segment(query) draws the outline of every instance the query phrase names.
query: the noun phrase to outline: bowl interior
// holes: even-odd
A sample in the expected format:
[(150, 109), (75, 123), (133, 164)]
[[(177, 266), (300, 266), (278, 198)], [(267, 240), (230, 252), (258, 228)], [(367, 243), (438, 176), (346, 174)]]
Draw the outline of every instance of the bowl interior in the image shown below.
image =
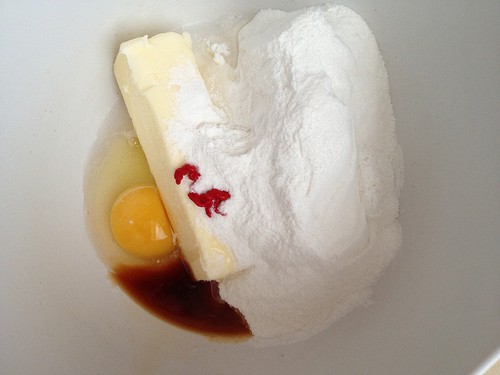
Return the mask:
[(227, 14), (251, 14), (260, 8), (297, 9), (317, 1), (157, 1), (103, 2), (93, 0), (85, 2), (68, 1), (63, 4), (15, 2), (0, 6), (1, 87), (0, 166), (4, 180), (0, 186), (3, 246), (0, 290), (4, 299), (1, 309), (3, 338), (0, 355), (6, 373), (174, 373), (246, 373), (385, 373), (464, 373), (473, 371), (500, 347), (500, 279), (499, 224), (500, 180), (498, 79), (500, 32), (496, 16), (500, 11), (499, 3), (494, 1), (449, 6), (431, 1), (396, 3), (388, 0), (343, 2), (364, 17), (377, 38), (389, 72), (399, 141), (405, 158), (405, 185), (401, 197), (402, 248), (374, 290), (372, 305), (355, 310), (340, 322), (306, 342), (288, 346), (257, 348), (245, 344), (217, 343), (176, 328), (146, 313), (112, 284), (86, 233), (83, 203), (83, 178), (91, 148), (107, 116), (121, 102), (111, 68), (120, 41), (141, 35), (181, 29), (183, 25), (210, 21)]

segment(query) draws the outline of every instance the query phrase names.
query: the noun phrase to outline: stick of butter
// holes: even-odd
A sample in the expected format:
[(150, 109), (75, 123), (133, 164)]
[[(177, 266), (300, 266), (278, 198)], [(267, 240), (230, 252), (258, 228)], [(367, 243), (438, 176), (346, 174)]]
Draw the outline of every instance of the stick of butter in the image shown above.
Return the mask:
[(145, 153), (150, 168), (159, 189), (170, 220), (182, 251), (183, 258), (187, 261), (196, 279), (201, 280), (219, 280), (237, 271), (236, 263), (232, 252), (197, 221), (197, 216), (203, 213), (188, 199), (185, 187), (176, 185), (174, 178), (174, 171), (186, 162), (182, 153), (166, 135), (169, 124), (173, 120), (176, 113), (176, 94), (179, 89), (179, 83), (172, 84), (172, 72), (176, 69), (187, 67), (196, 74), (195, 79), (199, 79), (205, 86), (195, 61), (191, 46), (191, 40), (188, 34), (180, 34), (169, 32), (149, 38), (147, 36), (122, 43), (114, 65), (114, 73), (141, 145)]

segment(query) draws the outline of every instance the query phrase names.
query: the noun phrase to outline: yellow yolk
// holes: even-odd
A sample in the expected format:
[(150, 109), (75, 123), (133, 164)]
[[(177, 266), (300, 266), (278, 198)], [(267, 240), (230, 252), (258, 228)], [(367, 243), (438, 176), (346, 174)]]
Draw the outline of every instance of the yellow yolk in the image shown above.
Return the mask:
[(158, 258), (168, 255), (174, 248), (174, 244), (173, 235), (169, 221), (159, 193), (156, 187), (152, 186), (137, 186), (129, 189), (120, 194), (113, 205), (110, 216), (110, 223), (112, 232), (115, 239), (122, 248), (129, 253), (134, 256), (142, 258)]

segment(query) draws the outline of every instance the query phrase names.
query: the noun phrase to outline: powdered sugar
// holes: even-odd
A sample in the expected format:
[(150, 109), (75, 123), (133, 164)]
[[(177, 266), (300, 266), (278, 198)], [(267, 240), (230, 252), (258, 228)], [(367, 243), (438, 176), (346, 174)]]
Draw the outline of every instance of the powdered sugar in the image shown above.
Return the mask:
[(220, 65), (224, 65), (225, 63), (225, 59), (229, 54), (229, 48), (227, 44), (223, 43), (212, 43), (214, 44), (209, 44), (209, 50), (213, 56), (213, 59), (216, 64)]
[[(252, 21), (239, 31), (239, 56), (234, 79), (211, 89), (222, 96), (223, 107), (214, 107), (204, 87), (189, 78), (193, 75), (180, 69), (171, 83), (180, 86), (177, 96), (178, 114), (170, 126), (168, 135), (185, 155), (186, 162), (196, 165), (209, 185), (196, 184), (195, 189), (205, 190), (215, 187), (230, 191), (232, 196), (220, 206), (227, 215), (207, 217), (200, 212), (200, 223), (211, 231), (233, 251), (241, 271), (219, 283), (221, 296), (244, 314), (255, 337), (264, 342), (289, 342), (305, 338), (322, 329), (368, 299), (373, 284), (394, 255), (400, 244), (400, 229), (397, 221), (399, 192), (402, 182), (401, 155), (395, 139), (393, 118), (386, 71), (373, 35), (359, 16), (345, 7), (327, 5), (290, 13), (269, 10), (259, 12)], [(212, 52), (221, 53), (216, 46)]]

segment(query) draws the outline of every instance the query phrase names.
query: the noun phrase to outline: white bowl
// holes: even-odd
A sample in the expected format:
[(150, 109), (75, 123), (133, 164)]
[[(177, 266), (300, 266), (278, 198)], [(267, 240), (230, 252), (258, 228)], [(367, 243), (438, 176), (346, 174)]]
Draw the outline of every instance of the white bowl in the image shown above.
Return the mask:
[(318, 1), (127, 1), (72, 1), (58, 2), (4, 2), (0, 7), (0, 177), (0, 199), (2, 251), (0, 257), (1, 372), (8, 374), (158, 374), (162, 373), (245, 374), (463, 374), (482, 370), (500, 355), (500, 137), (499, 24), (500, 4), (497, 0), (474, 2), (397, 1), (345, 1), (367, 21), (377, 37), (388, 67), (400, 143), (405, 157), (405, 184), (401, 201), (403, 247), (375, 289), (372, 306), (357, 309), (328, 330), (303, 343), (259, 349), (243, 344), (219, 344), (172, 326), (146, 313), (108, 280), (106, 269), (97, 257), (85, 229), (83, 209), (83, 177), (89, 151), (108, 112), (120, 100), (111, 67), (119, 43), (129, 38), (174, 29), (186, 24), (209, 21), (225, 14), (250, 14), (260, 8), (295, 9)]

